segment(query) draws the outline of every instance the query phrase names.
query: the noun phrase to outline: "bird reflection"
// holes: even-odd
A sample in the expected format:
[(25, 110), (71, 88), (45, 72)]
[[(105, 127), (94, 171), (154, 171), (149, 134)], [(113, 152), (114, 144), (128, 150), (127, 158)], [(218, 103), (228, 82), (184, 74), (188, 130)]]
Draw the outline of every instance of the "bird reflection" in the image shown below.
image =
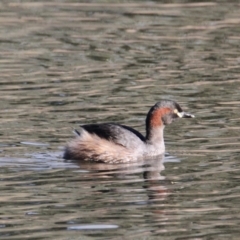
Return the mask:
[(94, 162), (76, 161), (73, 162), (78, 165), (81, 169), (88, 172), (87, 174), (88, 178), (97, 179), (108, 179), (112, 181), (121, 181), (125, 183), (127, 182), (131, 183), (136, 182), (143, 182), (142, 187), (147, 190), (148, 197), (150, 201), (155, 200), (161, 200), (165, 199), (168, 194), (169, 196), (169, 191), (166, 186), (168, 181), (165, 180), (165, 176), (162, 176), (161, 173), (165, 168), (163, 162), (164, 164), (164, 155), (159, 155), (159, 156), (152, 158), (145, 159), (140, 162), (132, 163), (116, 164), (96, 163)]

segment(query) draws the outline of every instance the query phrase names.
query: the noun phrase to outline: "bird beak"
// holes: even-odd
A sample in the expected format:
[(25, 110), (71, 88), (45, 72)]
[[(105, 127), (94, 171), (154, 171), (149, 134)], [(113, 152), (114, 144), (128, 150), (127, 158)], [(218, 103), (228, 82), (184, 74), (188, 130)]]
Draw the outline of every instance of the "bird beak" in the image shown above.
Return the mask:
[(195, 116), (189, 113), (184, 112), (180, 112), (176, 109), (175, 108), (174, 113), (178, 115), (179, 118), (195, 118)]
[(195, 116), (189, 113), (183, 112), (179, 113), (181, 114), (181, 118), (195, 118)]

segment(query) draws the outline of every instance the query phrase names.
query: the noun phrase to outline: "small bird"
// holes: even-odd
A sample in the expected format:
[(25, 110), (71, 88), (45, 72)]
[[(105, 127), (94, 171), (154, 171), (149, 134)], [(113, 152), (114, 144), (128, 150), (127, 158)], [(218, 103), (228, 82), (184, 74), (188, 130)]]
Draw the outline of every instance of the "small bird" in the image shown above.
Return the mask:
[(112, 123), (92, 124), (82, 125), (79, 131), (75, 130), (77, 136), (67, 144), (64, 154), (64, 159), (69, 160), (82, 160), (95, 162), (116, 163), (128, 163), (151, 157), (155, 157), (164, 153), (165, 151), (165, 147), (163, 134), (165, 125), (172, 123), (176, 118), (194, 118), (194, 115), (184, 112), (178, 103), (170, 100), (161, 100), (151, 107), (146, 118), (146, 135), (145, 137), (136, 130), (128, 126)]

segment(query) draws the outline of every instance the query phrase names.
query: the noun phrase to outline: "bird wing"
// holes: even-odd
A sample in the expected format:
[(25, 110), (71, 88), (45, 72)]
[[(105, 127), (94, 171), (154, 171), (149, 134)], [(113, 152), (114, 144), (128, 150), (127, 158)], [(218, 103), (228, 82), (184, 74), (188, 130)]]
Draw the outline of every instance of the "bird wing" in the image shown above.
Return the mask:
[(134, 148), (145, 141), (145, 137), (140, 133), (134, 129), (130, 127), (123, 125), (111, 123), (104, 123), (102, 124), (94, 124), (82, 125), (81, 128), (82, 128), (88, 132), (88, 133), (97, 135), (99, 137), (123, 146), (127, 148)]

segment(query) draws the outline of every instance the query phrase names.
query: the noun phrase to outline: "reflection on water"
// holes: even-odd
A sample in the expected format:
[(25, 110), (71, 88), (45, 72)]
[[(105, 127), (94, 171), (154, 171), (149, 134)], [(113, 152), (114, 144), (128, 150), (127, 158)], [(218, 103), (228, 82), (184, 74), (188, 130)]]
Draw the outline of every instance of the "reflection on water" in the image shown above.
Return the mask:
[[(239, 195), (239, 102), (240, 62), (239, 37), (240, 10), (238, 1), (206, 2), (185, 1), (179, 2), (148, 1), (134, 2), (118, 1), (118, 3), (98, 2), (15, 1), (2, 0), (1, 4), (0, 55), (0, 184), (1, 197), (0, 239), (56, 239), (105, 238), (152, 239), (158, 238), (169, 239), (238, 239), (239, 233), (238, 199)], [(155, 161), (125, 166), (67, 162), (62, 161), (63, 145), (72, 138), (71, 129), (80, 124), (102, 122), (116, 122), (131, 126), (144, 133), (144, 120), (149, 107), (162, 98), (177, 100), (185, 110), (189, 110), (198, 117), (191, 121), (179, 121), (166, 128), (165, 134), (166, 146), (170, 156)]]

